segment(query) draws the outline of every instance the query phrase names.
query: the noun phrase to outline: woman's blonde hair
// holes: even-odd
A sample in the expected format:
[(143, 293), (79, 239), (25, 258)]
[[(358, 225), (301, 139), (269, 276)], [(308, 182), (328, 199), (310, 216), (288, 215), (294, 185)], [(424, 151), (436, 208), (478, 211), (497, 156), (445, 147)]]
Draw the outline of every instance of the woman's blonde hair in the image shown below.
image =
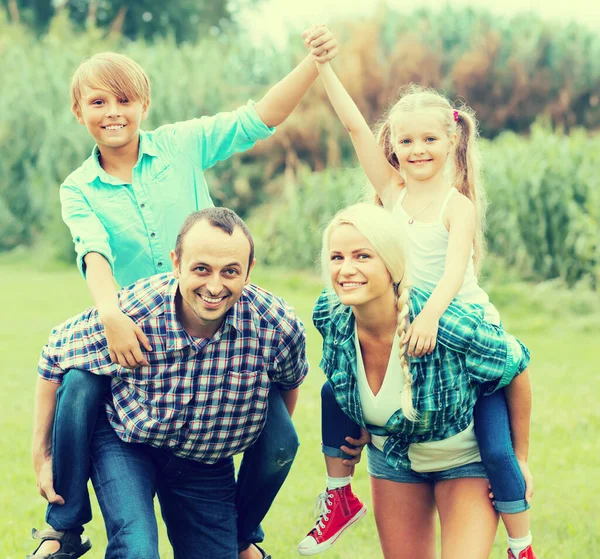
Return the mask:
[(108, 91), (117, 97), (140, 102), (144, 105), (148, 105), (150, 101), (150, 82), (144, 70), (133, 60), (125, 55), (109, 52), (96, 54), (82, 62), (73, 75), (70, 92), (73, 113), (80, 107), (84, 86), (96, 88)]
[(341, 225), (351, 225), (361, 234), (365, 237), (382, 260), (387, 269), (397, 297), (399, 347), (400, 361), (404, 377), (404, 385), (401, 398), (401, 408), (406, 418), (412, 421), (417, 420), (417, 414), (412, 401), (412, 375), (404, 341), (409, 320), (409, 309), (408, 304), (409, 292), (406, 269), (407, 265), (405, 241), (405, 234), (400, 223), (386, 210), (376, 204), (368, 203), (359, 203), (339, 211), (333, 218), (325, 229), (323, 236), (321, 256), (322, 271), (325, 284), (331, 288), (331, 279), (328, 272), (330, 264), (330, 238), (333, 231)]
[[(394, 148), (394, 119), (398, 114), (423, 110), (436, 111), (449, 138), (456, 134), (452, 155), (452, 174), (451, 183), (456, 189), (471, 200), (475, 206), (477, 223), (474, 242), (474, 265), (478, 271), (485, 251), (484, 233), (487, 199), (481, 178), (481, 161), (478, 143), (478, 124), (473, 110), (465, 104), (453, 105), (445, 96), (433, 89), (411, 84), (401, 90), (400, 96), (379, 126), (376, 134), (377, 140), (384, 152), (386, 158), (393, 167), (400, 171), (400, 166)], [(376, 199), (377, 203), (382, 203)]]

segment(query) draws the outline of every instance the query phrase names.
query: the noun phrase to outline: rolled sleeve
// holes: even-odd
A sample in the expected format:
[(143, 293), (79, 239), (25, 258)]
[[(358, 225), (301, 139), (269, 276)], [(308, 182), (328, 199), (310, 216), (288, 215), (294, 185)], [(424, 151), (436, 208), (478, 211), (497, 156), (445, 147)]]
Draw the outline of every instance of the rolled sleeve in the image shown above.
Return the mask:
[(271, 376), (271, 381), (276, 383), (281, 389), (288, 390), (292, 390), (301, 385), (307, 375), (309, 366), (306, 354), (306, 333), (304, 327), (300, 321), (296, 320), (294, 323), (294, 328), (281, 341), (282, 348), (276, 360), (277, 366), (277, 372)]
[(506, 386), (511, 383), (513, 379), (524, 371), (528, 366), (530, 362), (530, 353), (527, 347), (522, 344), (519, 340), (510, 334), (506, 334), (507, 342), (507, 355), (504, 373), (494, 390), (497, 390)]
[(231, 112), (222, 112), (210, 117), (204, 117), (177, 124), (183, 150), (191, 161), (198, 165), (203, 169), (207, 169), (213, 166), (219, 161), (225, 160), (235, 153), (245, 151), (254, 146), (257, 141), (268, 138), (274, 133), (275, 129), (265, 125), (258, 115), (254, 106), (254, 102), (250, 100), (247, 104)]
[(75, 249), (77, 267), (85, 279), (86, 269), (84, 259), (85, 255), (91, 252), (96, 252), (102, 255), (108, 262), (112, 269), (114, 269), (114, 259), (109, 242), (109, 236), (105, 228), (90, 206), (84, 195), (78, 188), (63, 184), (60, 189), (60, 197), (62, 209), (62, 217), (71, 233)]

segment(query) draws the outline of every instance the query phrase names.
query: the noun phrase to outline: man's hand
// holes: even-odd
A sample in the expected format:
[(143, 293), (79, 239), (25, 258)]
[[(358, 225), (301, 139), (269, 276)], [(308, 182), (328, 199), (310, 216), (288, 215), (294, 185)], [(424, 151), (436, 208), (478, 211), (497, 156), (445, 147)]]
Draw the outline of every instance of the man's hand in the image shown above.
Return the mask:
[(148, 339), (139, 326), (132, 321), (130, 317), (119, 311), (100, 317), (104, 325), (106, 338), (111, 359), (113, 363), (118, 364), (125, 368), (133, 369), (143, 365), (148, 365), (148, 362), (142, 353), (141, 348), (142, 344), (147, 351), (153, 351)]
[(430, 354), (435, 349), (439, 321), (430, 315), (421, 312), (410, 325), (404, 338), (404, 344), (408, 344), (407, 352), (409, 356), (421, 357), (427, 353)]
[(338, 44), (332, 32), (323, 24), (317, 24), (306, 30), (302, 34), (305, 44), (310, 50), (313, 57), (318, 63), (322, 64), (330, 61), (338, 54)]
[(347, 446), (342, 446), (341, 449), (344, 453), (354, 457), (351, 459), (347, 459), (343, 460), (343, 464), (347, 466), (351, 466), (354, 470), (354, 466), (360, 462), (363, 447), (371, 441), (371, 434), (365, 429), (361, 427), (361, 435), (359, 439), (355, 439), (350, 437), (346, 437), (346, 441), (354, 446), (356, 448), (351, 448)]
[(51, 456), (34, 456), (34, 466), (36, 477), (38, 491), (49, 503), (63, 505), (65, 500), (60, 495), (56, 494), (53, 485), (52, 462)]

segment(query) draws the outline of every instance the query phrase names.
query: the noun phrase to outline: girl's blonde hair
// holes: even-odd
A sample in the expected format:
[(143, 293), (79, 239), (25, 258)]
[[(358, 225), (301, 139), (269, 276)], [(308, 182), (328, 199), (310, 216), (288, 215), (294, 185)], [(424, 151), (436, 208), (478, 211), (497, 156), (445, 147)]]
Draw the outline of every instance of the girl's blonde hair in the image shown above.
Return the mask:
[(417, 414), (412, 401), (412, 375), (404, 341), (409, 320), (409, 308), (408, 304), (409, 290), (407, 285), (405, 235), (401, 224), (393, 218), (390, 212), (375, 204), (369, 203), (359, 203), (342, 210), (335, 215), (326, 228), (323, 234), (321, 257), (321, 263), (324, 283), (331, 288), (331, 279), (328, 272), (330, 264), (330, 238), (333, 231), (341, 225), (351, 225), (361, 234), (365, 237), (382, 260), (387, 269), (397, 297), (398, 325), (398, 334), (400, 338), (399, 350), (400, 362), (404, 377), (404, 385), (401, 397), (401, 408), (406, 418), (412, 421), (417, 420)]
[[(474, 267), (478, 272), (485, 250), (484, 231), (487, 199), (481, 178), (481, 161), (478, 143), (478, 124), (473, 110), (465, 104), (454, 106), (445, 96), (433, 89), (411, 84), (401, 90), (400, 96), (378, 128), (376, 137), (384, 152), (386, 158), (393, 167), (400, 170), (400, 166), (394, 148), (393, 124), (394, 117), (401, 113), (425, 110), (436, 111), (449, 137), (457, 135), (453, 148), (451, 185), (472, 201), (475, 207), (477, 223), (474, 242)], [(376, 199), (377, 203), (381, 204), (380, 200)]]
[(96, 88), (108, 91), (117, 97), (140, 102), (144, 105), (148, 105), (150, 101), (150, 82), (144, 70), (133, 60), (125, 55), (109, 52), (96, 54), (82, 62), (73, 75), (70, 92), (73, 112), (76, 112), (80, 105), (84, 86)]

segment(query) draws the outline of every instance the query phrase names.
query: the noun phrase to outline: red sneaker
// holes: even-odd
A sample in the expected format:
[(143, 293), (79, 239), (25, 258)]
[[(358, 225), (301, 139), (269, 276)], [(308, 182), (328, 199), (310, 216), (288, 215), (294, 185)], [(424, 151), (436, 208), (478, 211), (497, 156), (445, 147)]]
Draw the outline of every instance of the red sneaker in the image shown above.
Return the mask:
[(316, 511), (320, 515), (314, 527), (298, 546), (298, 552), (304, 556), (314, 555), (327, 550), (334, 544), (344, 531), (364, 516), (367, 511), (366, 507), (352, 491), (350, 485), (327, 491), (320, 494), (317, 500)]
[(537, 558), (530, 544), (529, 546), (520, 552), (518, 558), (516, 557), (510, 548), (506, 551), (508, 551), (508, 559), (537, 559)]

